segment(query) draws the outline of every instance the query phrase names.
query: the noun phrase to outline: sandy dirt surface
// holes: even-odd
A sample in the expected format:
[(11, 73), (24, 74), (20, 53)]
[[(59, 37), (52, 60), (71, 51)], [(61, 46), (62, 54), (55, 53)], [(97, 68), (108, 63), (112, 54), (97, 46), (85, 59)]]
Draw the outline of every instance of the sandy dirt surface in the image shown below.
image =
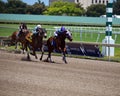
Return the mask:
[[(110, 62), (92, 60), (84, 59), (67, 58), (68, 64), (64, 64), (64, 63), (61, 58), (62, 57), (52, 56), (52, 57), (55, 62), (56, 63), (50, 63), (37, 60), (32, 56), (31, 57), (31, 61), (27, 61), (26, 58), (26, 54), (19, 54), (11, 53), (4, 51), (0, 51), (0, 96), (120, 96), (120, 63)], [(44, 59), (47, 58), (45, 54)]]

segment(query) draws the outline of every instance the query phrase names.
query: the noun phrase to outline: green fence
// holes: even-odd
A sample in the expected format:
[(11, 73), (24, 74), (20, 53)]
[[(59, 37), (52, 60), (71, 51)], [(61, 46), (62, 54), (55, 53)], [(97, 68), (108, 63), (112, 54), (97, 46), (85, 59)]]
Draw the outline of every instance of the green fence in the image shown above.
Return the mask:
[[(88, 17), (72, 16), (55, 16), (39, 15), (30, 15), (24, 14), (26, 15), (18, 14), (0, 14), (0, 22), (22, 22), (37, 23), (42, 23), (57, 24), (71, 24), (86, 25), (96, 25), (94, 26), (99, 25), (104, 25), (105, 27), (106, 22), (106, 18), (98, 17)], [(114, 18), (113, 19), (113, 25), (116, 26), (120, 26), (120, 19)]]

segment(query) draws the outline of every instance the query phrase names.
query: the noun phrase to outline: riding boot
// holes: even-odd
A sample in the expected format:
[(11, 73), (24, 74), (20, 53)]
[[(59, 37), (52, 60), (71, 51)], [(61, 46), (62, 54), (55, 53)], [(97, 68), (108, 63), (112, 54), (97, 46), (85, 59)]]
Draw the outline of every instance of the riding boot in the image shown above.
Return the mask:
[(52, 40), (51, 45), (54, 46), (54, 40)]
[(54, 39), (53, 39), (51, 43), (52, 46), (56, 47), (56, 43)]
[(28, 37), (25, 38), (31, 43), (32, 41), (32, 39)]

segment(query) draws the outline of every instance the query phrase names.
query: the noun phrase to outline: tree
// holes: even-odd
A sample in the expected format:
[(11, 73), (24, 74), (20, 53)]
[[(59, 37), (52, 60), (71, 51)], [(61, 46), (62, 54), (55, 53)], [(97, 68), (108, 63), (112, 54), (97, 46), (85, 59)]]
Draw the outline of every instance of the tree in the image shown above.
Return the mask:
[(39, 1), (37, 4), (37, 2), (31, 7), (33, 8), (32, 11), (33, 9), (32, 14), (42, 14), (44, 10), (45, 12), (46, 8), (44, 3)]
[(60, 0), (58, 1), (53, 2), (51, 6), (46, 9), (48, 10), (44, 12), (44, 14), (49, 15), (61, 15), (74, 16), (80, 16), (84, 14), (84, 11), (82, 7), (80, 6), (78, 7), (75, 3), (65, 2), (64, 2)]
[(120, 0), (117, 0), (117, 1), (113, 3), (113, 13), (117, 15), (120, 15)]
[(7, 13), (11, 13), (24, 14), (26, 13), (26, 6), (28, 5), (20, 0), (7, 0), (6, 7)]
[(6, 5), (3, 1), (0, 0), (0, 13), (5, 13), (5, 9)]
[(7, 2), (2, 2), (4, 1), (0, 0), (0, 13), (6, 13), (21, 14), (42, 14), (44, 10), (45, 12), (46, 8), (46, 7), (44, 3), (39, 0), (37, 1), (39, 2), (34, 3), (36, 4), (30, 5), (25, 4), (27, 3), (22, 2), (22, 0), (7, 0)]
[(32, 14), (33, 12), (33, 6), (31, 5), (27, 5), (26, 12), (26, 14)]
[(103, 4), (94, 4), (92, 5), (87, 7), (86, 16), (88, 16), (91, 17), (89, 16), (94, 17), (98, 17), (106, 13), (106, 6)]

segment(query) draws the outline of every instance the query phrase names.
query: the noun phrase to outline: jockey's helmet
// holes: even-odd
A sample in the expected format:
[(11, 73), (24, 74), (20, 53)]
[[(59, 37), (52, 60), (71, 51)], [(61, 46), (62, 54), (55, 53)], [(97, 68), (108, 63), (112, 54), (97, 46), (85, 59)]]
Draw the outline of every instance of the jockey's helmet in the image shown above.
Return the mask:
[(26, 25), (26, 23), (22, 22), (21, 21), (21, 25)]
[(41, 25), (37, 25), (37, 28), (41, 28)]
[(63, 25), (60, 30), (62, 31), (66, 31), (65, 27)]

